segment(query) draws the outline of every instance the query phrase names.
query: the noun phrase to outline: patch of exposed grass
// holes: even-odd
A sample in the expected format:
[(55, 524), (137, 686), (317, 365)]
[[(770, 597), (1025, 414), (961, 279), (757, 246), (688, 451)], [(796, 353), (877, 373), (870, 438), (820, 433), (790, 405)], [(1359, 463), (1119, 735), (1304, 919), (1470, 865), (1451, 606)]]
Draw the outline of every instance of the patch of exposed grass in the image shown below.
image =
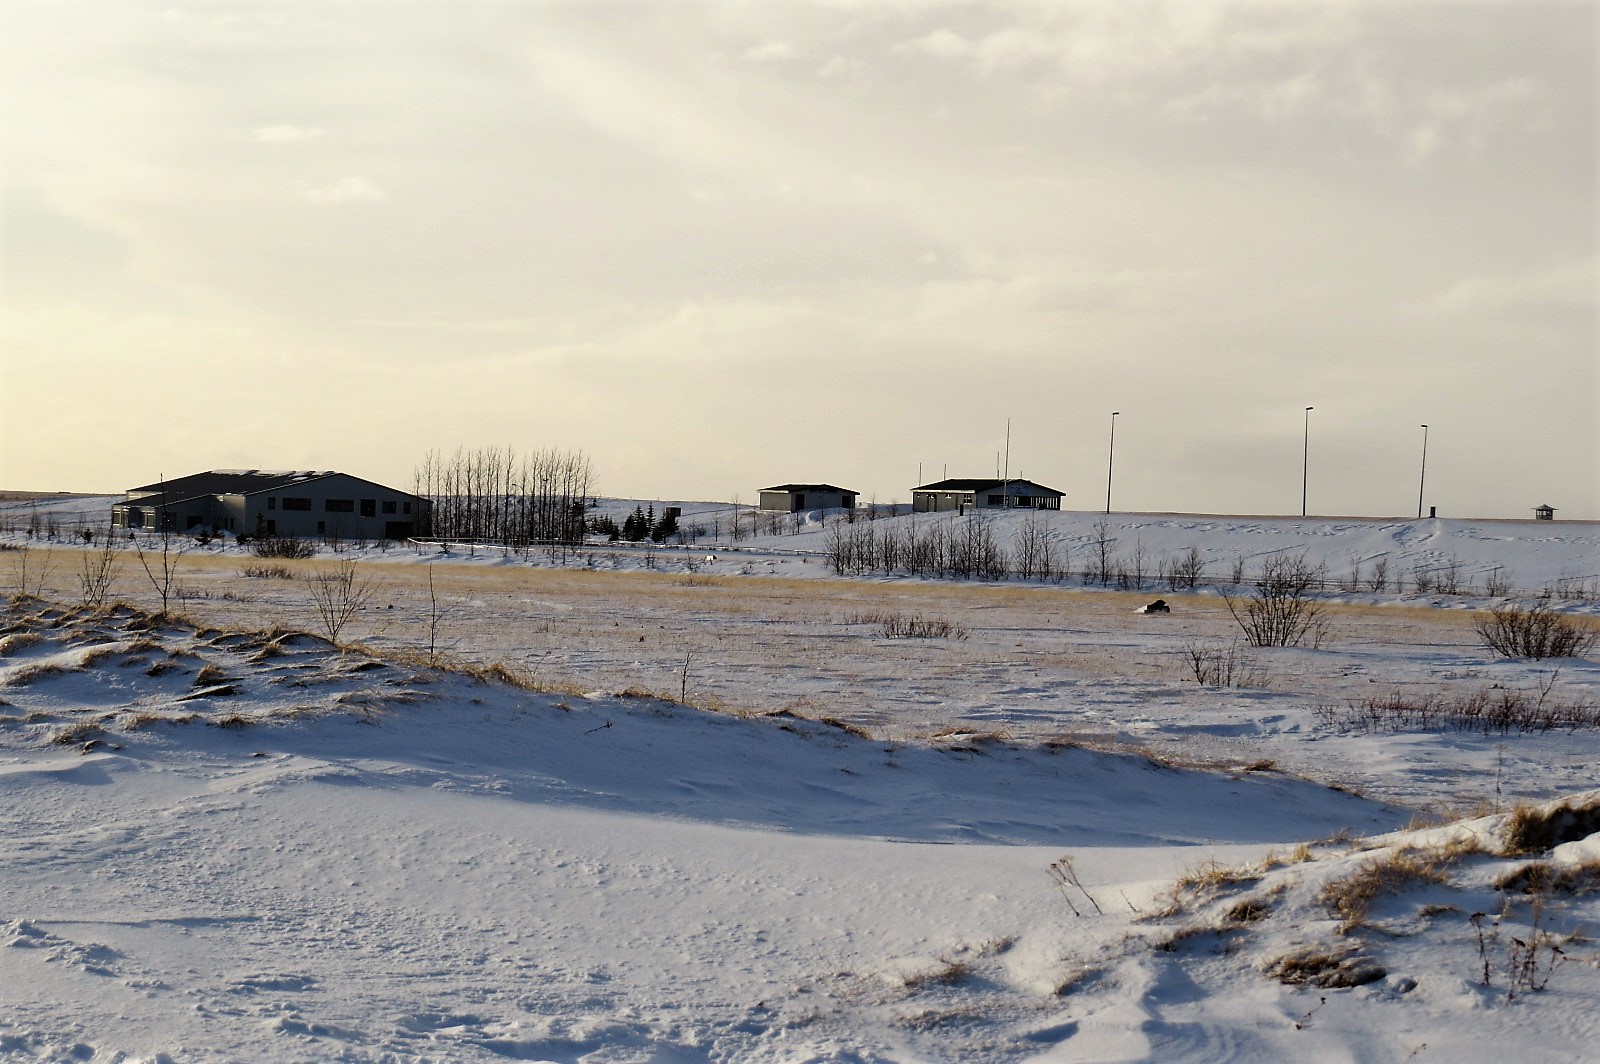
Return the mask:
[(1419, 886), (1448, 883), (1447, 869), (1461, 854), (1445, 849), (1423, 850), (1412, 848), (1400, 848), (1386, 851), (1363, 862), (1350, 874), (1325, 884), (1316, 901), (1341, 922), (1341, 930), (1347, 933), (1365, 921), (1374, 902), (1382, 896), (1400, 894)]
[(1546, 861), (1539, 861), (1525, 864), (1497, 878), (1494, 884), (1496, 890), (1511, 893), (1532, 894), (1545, 896), (1564, 895), (1582, 895), (1600, 891), (1600, 860), (1591, 860), (1573, 864), (1558, 864)]
[(101, 737), (105, 734), (104, 730), (96, 723), (88, 721), (81, 721), (62, 728), (51, 737), (50, 742), (57, 745), (77, 745), (89, 740)]
[(1357, 955), (1354, 947), (1331, 950), (1325, 947), (1316, 946), (1298, 950), (1277, 958), (1265, 965), (1266, 973), (1289, 985), (1312, 985), (1322, 988), (1341, 988), (1357, 986), (1377, 981), (1387, 975), (1387, 970), (1373, 957)]
[(6, 685), (15, 687), (28, 685), (54, 676), (63, 675), (69, 671), (59, 664), (51, 663), (38, 663), (17, 668), (6, 679)]
[(0, 637), (0, 657), (9, 656), (39, 643), (42, 638), (37, 632), (29, 631), (19, 631)]
[(205, 663), (197, 672), (193, 680), (193, 686), (200, 687), (221, 684), (227, 680), (226, 671), (214, 663)]
[(1573, 800), (1543, 805), (1518, 804), (1507, 816), (1500, 829), (1501, 853), (1507, 856), (1519, 856), (1546, 852), (1560, 844), (1586, 838), (1600, 830), (1600, 798), (1575, 805)]

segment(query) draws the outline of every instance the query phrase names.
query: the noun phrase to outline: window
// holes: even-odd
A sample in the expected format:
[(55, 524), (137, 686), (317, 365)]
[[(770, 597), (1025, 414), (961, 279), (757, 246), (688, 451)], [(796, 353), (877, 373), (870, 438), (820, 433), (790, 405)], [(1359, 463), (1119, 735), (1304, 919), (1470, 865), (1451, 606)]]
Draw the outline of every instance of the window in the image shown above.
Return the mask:
[(275, 510), (277, 501), (276, 497), (268, 497), (266, 501), (266, 509), (271, 510)]
[(410, 501), (405, 501), (403, 504), (403, 512), (408, 515), (412, 513), (412, 505)]
[(397, 511), (397, 504), (393, 501), (384, 501), (382, 504), (382, 513), (387, 514), (395, 514)]
[(326, 499), (324, 506), (325, 512), (332, 513), (353, 513), (355, 508), (353, 499)]
[(312, 500), (308, 498), (284, 497), (282, 500), (282, 509), (287, 510), (308, 511), (312, 509)]
[(359, 514), (364, 517), (372, 517), (376, 515), (376, 502), (372, 499), (361, 499)]

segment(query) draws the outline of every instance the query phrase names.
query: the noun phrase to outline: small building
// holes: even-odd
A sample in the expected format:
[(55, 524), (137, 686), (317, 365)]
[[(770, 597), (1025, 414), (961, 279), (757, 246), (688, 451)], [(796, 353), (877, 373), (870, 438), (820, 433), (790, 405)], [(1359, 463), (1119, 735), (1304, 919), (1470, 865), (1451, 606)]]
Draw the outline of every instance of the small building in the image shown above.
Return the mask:
[(759, 493), (759, 509), (763, 511), (795, 513), (813, 510), (854, 509), (858, 498), (858, 493), (830, 484), (787, 484), (761, 489)]
[(1555, 508), (1546, 504), (1534, 508), (1535, 520), (1552, 521), (1554, 518)]
[(398, 539), (428, 532), (432, 504), (425, 498), (336, 471), (214, 470), (129, 489), (124, 500), (112, 507), (112, 523), (117, 528), (180, 532), (203, 529), (240, 534), (337, 537), (363, 539)]
[(956, 478), (922, 485), (912, 489), (912, 512), (965, 512), (970, 509), (1020, 509), (1060, 510), (1063, 492), (1023, 479), (966, 479)]

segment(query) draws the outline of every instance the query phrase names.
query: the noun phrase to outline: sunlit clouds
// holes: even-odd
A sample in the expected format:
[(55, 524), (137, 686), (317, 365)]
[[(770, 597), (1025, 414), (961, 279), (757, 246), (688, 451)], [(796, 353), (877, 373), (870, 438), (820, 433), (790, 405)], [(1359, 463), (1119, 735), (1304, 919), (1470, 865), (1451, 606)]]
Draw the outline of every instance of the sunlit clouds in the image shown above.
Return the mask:
[[(1302, 408), (1312, 405), (1308, 495), (1313, 512), (1385, 515), (1414, 511), (1419, 424), (1430, 424), (1429, 502), (1448, 515), (1523, 516), (1546, 501), (1567, 517), (1600, 517), (1595, 312), (1595, 12), (1590, 4), (1084, 3), (467, 4), (416, 7), (361, 3), (293, 7), (225, 3), (30, 5), (10, 13), (4, 38), (4, 412), (0, 487), (119, 490), (164, 470), (309, 465), (403, 484), (426, 449), (501, 445), (585, 449), (607, 495), (726, 498), (785, 481), (833, 481), (880, 501), (905, 500), (919, 469), (986, 475), (1012, 423), (1012, 463), (1087, 509), (1103, 494), (1107, 414), (1116, 408), (1118, 504), (1129, 509), (1288, 513), (1300, 503)], [(1496, 437), (1520, 422), (1559, 446), (1537, 461)]]

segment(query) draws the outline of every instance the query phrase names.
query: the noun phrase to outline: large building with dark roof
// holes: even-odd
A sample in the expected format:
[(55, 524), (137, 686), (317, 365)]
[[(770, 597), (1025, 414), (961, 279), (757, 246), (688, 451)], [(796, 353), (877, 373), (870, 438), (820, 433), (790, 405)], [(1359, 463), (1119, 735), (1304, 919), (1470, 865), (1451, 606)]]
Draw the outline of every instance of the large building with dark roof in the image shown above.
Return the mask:
[(113, 506), (112, 521), (117, 528), (181, 532), (204, 529), (230, 533), (363, 539), (400, 538), (427, 533), (431, 511), (428, 499), (334, 471), (213, 470), (129, 489), (124, 500)]

